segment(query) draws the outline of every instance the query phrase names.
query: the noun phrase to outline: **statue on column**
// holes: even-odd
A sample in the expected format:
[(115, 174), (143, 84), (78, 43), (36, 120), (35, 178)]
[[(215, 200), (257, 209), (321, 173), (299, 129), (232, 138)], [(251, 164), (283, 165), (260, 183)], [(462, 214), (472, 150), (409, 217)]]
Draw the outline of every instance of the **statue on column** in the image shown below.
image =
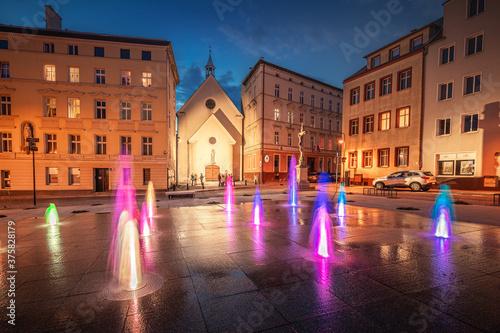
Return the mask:
[(303, 123), (302, 122), (300, 131), (298, 134), (298, 139), (299, 137), (298, 144), (300, 154), (299, 157), (299, 161), (298, 165), (300, 166), (304, 165), (303, 146), (304, 146), (303, 137), (306, 133), (307, 135), (307, 131), (305, 131), (303, 127)]

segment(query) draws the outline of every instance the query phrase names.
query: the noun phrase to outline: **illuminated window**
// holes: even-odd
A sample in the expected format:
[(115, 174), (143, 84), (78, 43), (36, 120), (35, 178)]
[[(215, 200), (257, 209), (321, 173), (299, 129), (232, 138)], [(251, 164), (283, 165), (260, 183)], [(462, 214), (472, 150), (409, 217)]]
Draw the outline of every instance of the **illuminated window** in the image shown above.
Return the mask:
[(68, 98), (68, 118), (80, 118), (80, 99), (76, 98)]
[(274, 111), (274, 119), (275, 121), (279, 121), (280, 119), (280, 112), (279, 108), (275, 108)]
[(402, 108), (397, 110), (397, 116), (396, 127), (398, 128), (407, 127), (409, 126), (410, 116), (410, 110), (407, 106), (406, 108)]
[(1, 188), (3, 189), (8, 188), (6, 189), (11, 188), (11, 175), (10, 170), (1, 170)]
[(363, 151), (363, 167), (367, 168), (372, 167), (372, 151), (370, 150), (368, 151)]
[(58, 183), (58, 168), (48, 167), (46, 169), (46, 184), (49, 185), (57, 185)]
[(45, 80), (48, 81), (56, 81), (56, 72), (55, 65), (46, 65), (44, 66)]
[(389, 149), (387, 148), (385, 149), (380, 149), (379, 151), (378, 162), (378, 166), (381, 167), (388, 167), (389, 165)]
[(80, 168), (70, 168), (68, 169), (69, 181), (69, 185), (80, 185)]
[(390, 111), (388, 111), (379, 114), (379, 130), (389, 130), (390, 128)]
[(396, 166), (408, 166), (408, 147), (399, 147), (401, 148), (396, 148)]
[(120, 138), (121, 150), (121, 154), (124, 155), (131, 155), (131, 137), (127, 137), (121, 136)]
[(279, 145), (279, 132), (277, 131), (275, 131), (274, 135), (274, 139), (276, 140), (274, 140), (276, 145)]
[(152, 73), (150, 72), (142, 72), (142, 83), (143, 87), (151, 87), (152, 83)]
[(348, 156), (349, 158), (348, 160), (349, 168), (357, 168), (357, 152), (349, 152)]
[(332, 150), (332, 139), (328, 139), (328, 150)]
[(123, 70), (121, 72), (121, 85), (124, 86), (130, 86), (131, 84), (131, 71)]
[(320, 148), (323, 149), (324, 149), (324, 138), (320, 138)]
[(79, 77), (79, 68), (77, 67), (69, 67), (69, 82), (77, 83), (80, 82)]

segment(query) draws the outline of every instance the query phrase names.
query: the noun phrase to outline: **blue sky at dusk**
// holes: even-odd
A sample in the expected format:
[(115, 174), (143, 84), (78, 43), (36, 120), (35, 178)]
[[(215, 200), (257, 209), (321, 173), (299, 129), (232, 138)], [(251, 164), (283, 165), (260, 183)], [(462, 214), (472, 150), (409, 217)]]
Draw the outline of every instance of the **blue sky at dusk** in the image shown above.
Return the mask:
[[(443, 15), (442, 1), (430, 0), (367, 0), (307, 1), (220, 0), (152, 1), (108, 0), (104, 1), (52, 0), (11, 0), (4, 2), (0, 16), (0, 24), (42, 27), (46, 25), (38, 14), (44, 15), (43, 4), (52, 5), (63, 19), (63, 28), (69, 30), (166, 39), (172, 42), (181, 82), (177, 89), (177, 108), (181, 106), (204, 80), (204, 69), (208, 56), (208, 47), (212, 46), (212, 55), (216, 70), (216, 77), (238, 108), (240, 107), (240, 83), (251, 68), (261, 56), (268, 61), (311, 77), (342, 88), (342, 80), (365, 65), (364, 55), (408, 33), (437, 19)], [(367, 29), (369, 33), (365, 39), (355, 41), (356, 34)], [(350, 57), (343, 52), (341, 47), (352, 47)], [(381, 13), (378, 22), (373, 13)]]

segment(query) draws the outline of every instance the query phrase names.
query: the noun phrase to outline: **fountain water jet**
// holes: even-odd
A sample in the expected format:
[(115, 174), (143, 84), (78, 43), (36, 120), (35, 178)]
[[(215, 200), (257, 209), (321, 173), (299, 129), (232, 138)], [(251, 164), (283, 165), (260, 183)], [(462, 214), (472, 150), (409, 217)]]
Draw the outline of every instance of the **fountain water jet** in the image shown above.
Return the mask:
[(311, 230), (310, 241), (313, 250), (313, 254), (322, 258), (328, 258), (332, 255), (334, 250), (332, 240), (332, 234), (331, 236), (333, 226), (326, 207), (326, 204), (324, 204), (319, 207), (315, 213), (313, 221), (313, 225)]
[(337, 203), (337, 216), (340, 217), (345, 217), (345, 212), (346, 200), (345, 189), (344, 185), (341, 185), (340, 188)]
[(151, 230), (156, 230), (156, 228), (154, 224), (154, 219), (157, 215), (156, 204), (155, 193), (152, 181), (149, 181), (146, 199), (148, 216), (150, 220), (150, 222), (149, 220)]
[(141, 236), (146, 237), (151, 236), (151, 225), (152, 217), (149, 216), (149, 210), (147, 205), (144, 201), (142, 207), (141, 211), (140, 230), (140, 234)]
[(119, 254), (120, 258), (118, 267), (114, 272), (119, 288), (126, 291), (134, 291), (144, 287), (142, 261), (139, 244), (139, 236), (137, 228), (137, 223), (135, 220), (131, 220), (127, 211), (125, 211), (121, 214), (119, 223), (121, 231), (120, 235)]
[(434, 204), (432, 214), (432, 233), (437, 237), (447, 238), (451, 237), (452, 233), (452, 222), (455, 218), (452, 203), (452, 195), (449, 187), (445, 185), (440, 185), (441, 188), (439, 193)]
[(233, 211), (234, 197), (234, 187), (232, 177), (229, 175), (226, 181), (225, 190), (225, 198), (226, 210), (227, 212), (231, 212)]
[(289, 200), (289, 205), (293, 207), (297, 206), (298, 197), (297, 199), (298, 191), (297, 181), (296, 162), (295, 155), (292, 155), (291, 161), (290, 161), (288, 178), (289, 194), (288, 192)]
[(263, 208), (262, 201), (260, 195), (259, 187), (256, 187), (256, 189), (254, 201), (252, 209), (252, 213), (253, 221), (254, 225), (259, 226), (263, 221)]
[(47, 224), (53, 226), (58, 224), (59, 223), (59, 219), (58, 214), (56, 207), (52, 202), (47, 209), (45, 213), (46, 221)]

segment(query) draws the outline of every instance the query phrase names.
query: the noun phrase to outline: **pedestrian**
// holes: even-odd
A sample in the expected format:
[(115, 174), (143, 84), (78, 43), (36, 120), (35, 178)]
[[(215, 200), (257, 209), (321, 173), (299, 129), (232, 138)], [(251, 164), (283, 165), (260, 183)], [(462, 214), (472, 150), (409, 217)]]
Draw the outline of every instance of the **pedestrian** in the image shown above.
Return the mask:
[(194, 175), (192, 172), (191, 177), (192, 187), (194, 184)]
[(221, 176), (221, 186), (225, 186), (225, 180), (226, 182), (225, 176), (223, 173)]
[(197, 181), (198, 177), (197, 174), (194, 174), (194, 184), (197, 185)]
[(221, 185), (221, 173), (218, 174), (219, 188)]
[(204, 177), (202, 173), (200, 173), (200, 181), (203, 188), (204, 188), (204, 183), (203, 180), (204, 182)]

